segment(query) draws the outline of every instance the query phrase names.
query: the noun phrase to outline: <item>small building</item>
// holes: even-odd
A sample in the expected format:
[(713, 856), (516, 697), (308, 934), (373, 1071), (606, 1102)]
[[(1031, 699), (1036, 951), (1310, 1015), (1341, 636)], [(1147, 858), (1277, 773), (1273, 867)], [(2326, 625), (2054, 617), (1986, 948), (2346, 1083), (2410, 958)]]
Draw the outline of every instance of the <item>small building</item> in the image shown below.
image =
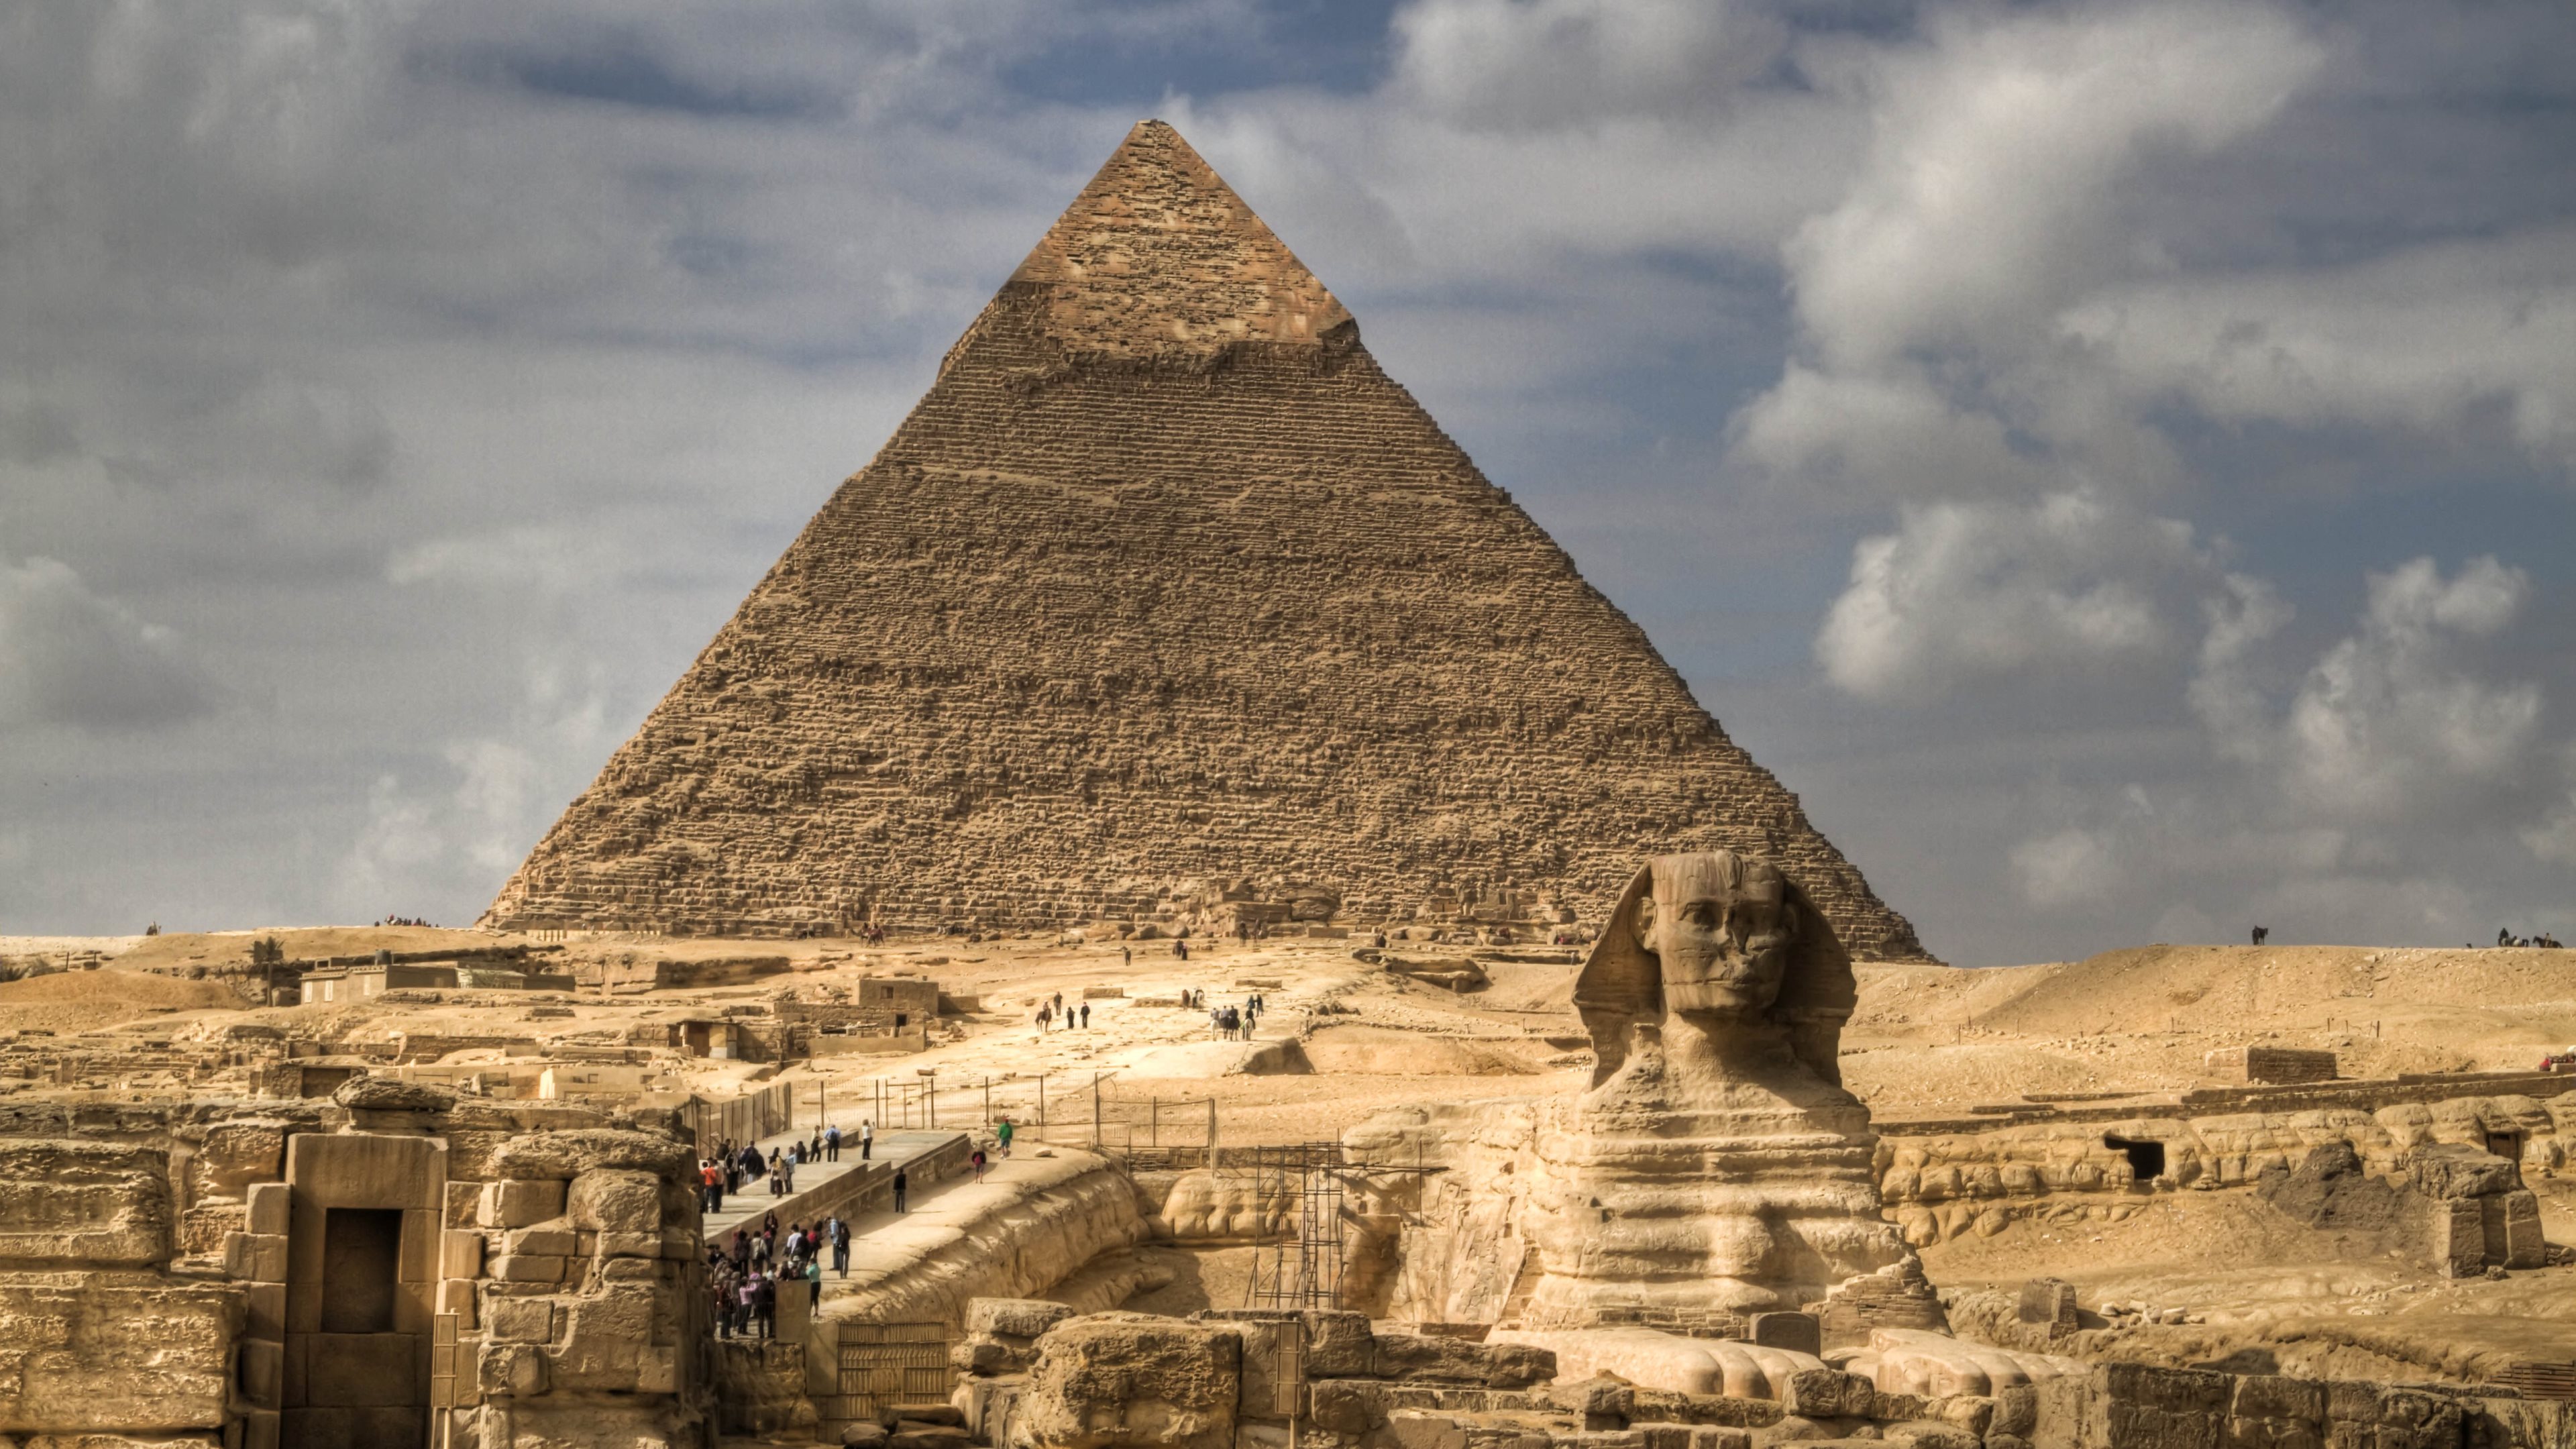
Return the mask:
[(2214, 1050), (2204, 1054), (2205, 1069), (2211, 1074), (2231, 1083), (2262, 1084), (2293, 1084), (2335, 1081), (2338, 1075), (2336, 1054), (2323, 1050), (2247, 1046)]
[(451, 963), (368, 963), (344, 967), (328, 966), (309, 970), (301, 977), (299, 1005), (343, 1004), (380, 996), (385, 990), (408, 988), (452, 988), (458, 984), (458, 969)]

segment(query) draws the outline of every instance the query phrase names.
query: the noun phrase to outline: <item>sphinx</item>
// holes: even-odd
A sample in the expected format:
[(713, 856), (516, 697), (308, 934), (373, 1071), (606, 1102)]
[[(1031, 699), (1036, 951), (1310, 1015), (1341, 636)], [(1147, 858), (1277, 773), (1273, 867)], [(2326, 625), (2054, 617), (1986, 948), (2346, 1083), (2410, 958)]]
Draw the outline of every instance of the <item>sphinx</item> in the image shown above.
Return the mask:
[(1656, 857), (1627, 886), (1578, 978), (1573, 1000), (1595, 1047), (1590, 1088), (1540, 1118), (1525, 1223), (1540, 1273), (1520, 1321), (1532, 1330), (1641, 1326), (1704, 1336), (1742, 1337), (1753, 1315), (1818, 1305), (1847, 1280), (1889, 1272), (1921, 1282), (1912, 1251), (1881, 1214), (1867, 1109), (1842, 1088), (1836, 1060), (1840, 1031), (1857, 998), (1851, 963), (1825, 915), (1777, 866), (1726, 851)]

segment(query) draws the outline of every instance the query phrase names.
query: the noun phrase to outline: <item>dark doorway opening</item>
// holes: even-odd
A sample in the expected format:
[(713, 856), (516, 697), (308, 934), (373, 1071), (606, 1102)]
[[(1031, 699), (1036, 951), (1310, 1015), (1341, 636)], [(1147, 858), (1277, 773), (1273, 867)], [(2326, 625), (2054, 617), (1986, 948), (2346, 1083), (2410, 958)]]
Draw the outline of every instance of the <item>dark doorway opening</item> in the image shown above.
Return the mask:
[(404, 1213), (398, 1209), (328, 1208), (324, 1228), (322, 1332), (336, 1334), (388, 1333), (395, 1329), (397, 1290)]
[(2484, 1132), (2484, 1148), (2488, 1153), (2518, 1163), (2522, 1156), (2525, 1138), (2525, 1133), (2509, 1130), (2502, 1131), (2489, 1130)]
[(908, 1024), (908, 1013), (896, 1013), (894, 1020), (895, 1029), (901, 1032)]
[(2161, 1142), (2131, 1140), (2107, 1133), (2103, 1139), (2105, 1146), (2123, 1153), (2132, 1168), (2133, 1178), (2138, 1184), (2144, 1184), (2162, 1176), (2166, 1168), (2165, 1148)]

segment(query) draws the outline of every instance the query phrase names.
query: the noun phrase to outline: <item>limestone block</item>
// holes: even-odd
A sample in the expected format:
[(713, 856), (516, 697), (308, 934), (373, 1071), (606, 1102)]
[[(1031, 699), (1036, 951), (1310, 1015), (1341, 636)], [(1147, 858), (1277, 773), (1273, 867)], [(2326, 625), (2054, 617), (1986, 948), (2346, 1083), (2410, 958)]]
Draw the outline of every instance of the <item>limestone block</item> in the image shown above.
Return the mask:
[(504, 1233), (501, 1250), (503, 1255), (537, 1255), (563, 1258), (577, 1256), (576, 1233), (556, 1221)]
[(237, 1378), (244, 1399), (261, 1408), (278, 1409), (282, 1402), (284, 1344), (276, 1341), (246, 1340), (238, 1347)]
[(1783, 1409), (1789, 1414), (1815, 1418), (1824, 1418), (1867, 1415), (1878, 1390), (1867, 1378), (1833, 1369), (1810, 1369), (1791, 1374), (1779, 1397)]
[(165, 1262), (171, 1255), (174, 1215), (168, 1184), (167, 1154), (157, 1149), (102, 1143), (27, 1139), (0, 1142), (0, 1260), (76, 1260), (95, 1266), (139, 1266)]
[(503, 1255), (487, 1260), (487, 1276), (498, 1281), (514, 1283), (557, 1283), (563, 1281), (567, 1267), (567, 1259), (561, 1256), (541, 1255)]
[(1375, 1381), (1360, 1379), (1330, 1379), (1313, 1382), (1309, 1389), (1308, 1421), (1318, 1429), (1353, 1437), (1366, 1434), (1387, 1424), (1386, 1387)]
[(187, 1164), (188, 1190), (192, 1201), (209, 1198), (241, 1199), (252, 1184), (279, 1180), (283, 1175), (285, 1147), (290, 1124), (274, 1121), (232, 1121), (212, 1125)]
[(275, 1410), (251, 1409), (241, 1416), (242, 1428), (239, 1449), (281, 1449), (281, 1415)]
[(481, 1232), (442, 1228), (439, 1236), (440, 1246), (439, 1277), (447, 1279), (470, 1279), (482, 1275), (487, 1240)]
[(553, 1339), (557, 1300), (543, 1297), (506, 1297), (494, 1296), (486, 1308), (483, 1317), (489, 1339), (495, 1342), (546, 1343)]
[(485, 1185), (481, 1180), (451, 1180), (444, 1187), (442, 1221), (444, 1227), (461, 1229), (475, 1226), (479, 1220), (479, 1210)]
[(637, 1132), (601, 1129), (528, 1133), (511, 1138), (492, 1154), (491, 1167), (497, 1178), (549, 1179), (562, 1184), (593, 1170), (636, 1170), (671, 1179), (683, 1179), (694, 1169), (695, 1159), (687, 1146), (668, 1138)]
[(558, 1180), (502, 1180), (484, 1184), (477, 1222), (485, 1228), (521, 1228), (548, 1221), (563, 1215), (566, 1182)]
[(227, 1233), (247, 1230), (248, 1216), (242, 1204), (233, 1202), (205, 1202), (184, 1209), (179, 1215), (174, 1249), (180, 1256), (220, 1256), (224, 1237)]
[(456, 1093), (435, 1084), (384, 1077), (362, 1076), (346, 1081), (332, 1093), (332, 1099), (336, 1104), (358, 1112), (419, 1113), (445, 1113), (457, 1105)]
[(445, 1146), (433, 1138), (372, 1133), (301, 1133), (289, 1137), (286, 1152), (286, 1180), (295, 1187), (299, 1200), (317, 1207), (390, 1207), (436, 1209), (444, 1202)]
[(2501, 1254), (2498, 1260), (2508, 1269), (2526, 1269), (2544, 1266), (2547, 1258), (2547, 1244), (2544, 1238), (2538, 1200), (2535, 1194), (2527, 1190), (2518, 1189), (2488, 1200), (2495, 1204), (2500, 1217)]
[(1360, 1312), (1311, 1310), (1302, 1314), (1306, 1327), (1307, 1370), (1309, 1378), (1354, 1377), (1367, 1374), (1374, 1352), (1372, 1324), (1366, 1314)]
[(2521, 1187), (2516, 1163), (2464, 1144), (2434, 1144), (2418, 1148), (2406, 1161), (2412, 1185), (2419, 1191), (2436, 1198), (2470, 1198), (2509, 1191)]
[(2486, 1233), (2484, 1207), (2476, 1198), (2435, 1200), (2429, 1204), (2425, 1216), (2427, 1238), (2426, 1251), (2435, 1272), (2445, 1277), (2471, 1277), (2482, 1273), (2486, 1264)]
[(458, 1314), (460, 1330), (470, 1333), (479, 1330), (481, 1326), (476, 1285), (470, 1280), (450, 1280), (439, 1283), (435, 1303), (435, 1310), (440, 1313)]
[(487, 1342), (480, 1352), (477, 1363), (477, 1382), (484, 1395), (504, 1394), (525, 1396), (544, 1392), (546, 1387), (545, 1358), (538, 1348), (523, 1344)]
[(600, 1169), (587, 1172), (573, 1180), (568, 1195), (567, 1213), (576, 1229), (606, 1233), (659, 1234), (663, 1224), (660, 1177), (648, 1172), (620, 1169)]
[(1820, 1324), (1814, 1316), (1803, 1312), (1769, 1312), (1750, 1315), (1750, 1341), (1760, 1346), (1787, 1349), (1811, 1355), (1822, 1355)]
[(2073, 1285), (2057, 1279), (2041, 1278), (2027, 1281), (2021, 1289), (2017, 1307), (2018, 1321), (2047, 1326), (2053, 1333), (2072, 1330), (2078, 1325), (2077, 1293)]
[(1240, 1376), (1239, 1337), (1227, 1327), (1132, 1313), (1107, 1313), (1069, 1320), (1044, 1335), (1024, 1403), (1023, 1433), (1040, 1449), (1232, 1449)]
[(263, 1234), (283, 1234), (288, 1232), (290, 1221), (291, 1189), (284, 1182), (263, 1182), (250, 1184), (245, 1194), (247, 1213), (246, 1231)]
[(244, 1284), (243, 1293), (246, 1309), (244, 1332), (247, 1337), (281, 1341), (285, 1336), (287, 1289), (283, 1283)]
[(2249, 1375), (2236, 1378), (2228, 1412), (2234, 1417), (2262, 1420), (2293, 1420), (2320, 1426), (2326, 1419), (2326, 1385), (2320, 1381), (2273, 1375)]
[(596, 1235), (595, 1252), (600, 1258), (634, 1258), (659, 1260), (663, 1255), (664, 1241), (658, 1232), (601, 1232)]
[(129, 1287), (69, 1284), (49, 1278), (40, 1280), (0, 1279), (0, 1434), (67, 1434), (220, 1429), (232, 1380), (231, 1351), (242, 1317), (240, 1290), (228, 1285)]
[(284, 1284), (288, 1278), (290, 1237), (283, 1233), (245, 1233), (227, 1234), (224, 1244), (224, 1262), (227, 1275), (242, 1282)]
[(975, 1298), (968, 1302), (965, 1325), (968, 1337), (1004, 1336), (1034, 1339), (1076, 1315), (1068, 1305), (1038, 1300), (992, 1298)]
[(634, 1391), (646, 1352), (653, 1342), (660, 1297), (650, 1285), (614, 1283), (591, 1295), (563, 1300), (564, 1316), (560, 1346), (549, 1354), (549, 1383), (558, 1391)]
[[(602, 1282), (660, 1282), (663, 1277), (663, 1260), (656, 1258), (619, 1257), (600, 1259), (597, 1265), (598, 1276)], [(578, 1271), (568, 1266), (568, 1273)]]

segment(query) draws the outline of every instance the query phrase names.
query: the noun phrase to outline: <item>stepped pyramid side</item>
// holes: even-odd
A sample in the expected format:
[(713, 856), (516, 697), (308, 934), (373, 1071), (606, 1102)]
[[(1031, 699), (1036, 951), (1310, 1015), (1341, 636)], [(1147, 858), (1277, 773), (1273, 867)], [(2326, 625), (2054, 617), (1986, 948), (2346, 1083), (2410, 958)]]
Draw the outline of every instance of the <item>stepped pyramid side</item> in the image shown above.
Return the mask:
[(952, 349), (929, 392), (868, 467), (844, 482), (680, 681), (539, 844), (486, 914), (487, 924), (763, 934), (886, 920), (1038, 924), (1148, 911), (1166, 890), (1209, 878), (1288, 877), (1330, 884), (1362, 919), (1504, 883), (1603, 915), (1643, 854), (1722, 846), (1772, 855), (1796, 871), (1860, 957), (1925, 960), (1912, 928), (1806, 820), (1795, 797), (1731, 743), (1646, 638), (1368, 356), (1346, 311), (1167, 125), (1142, 123)]

